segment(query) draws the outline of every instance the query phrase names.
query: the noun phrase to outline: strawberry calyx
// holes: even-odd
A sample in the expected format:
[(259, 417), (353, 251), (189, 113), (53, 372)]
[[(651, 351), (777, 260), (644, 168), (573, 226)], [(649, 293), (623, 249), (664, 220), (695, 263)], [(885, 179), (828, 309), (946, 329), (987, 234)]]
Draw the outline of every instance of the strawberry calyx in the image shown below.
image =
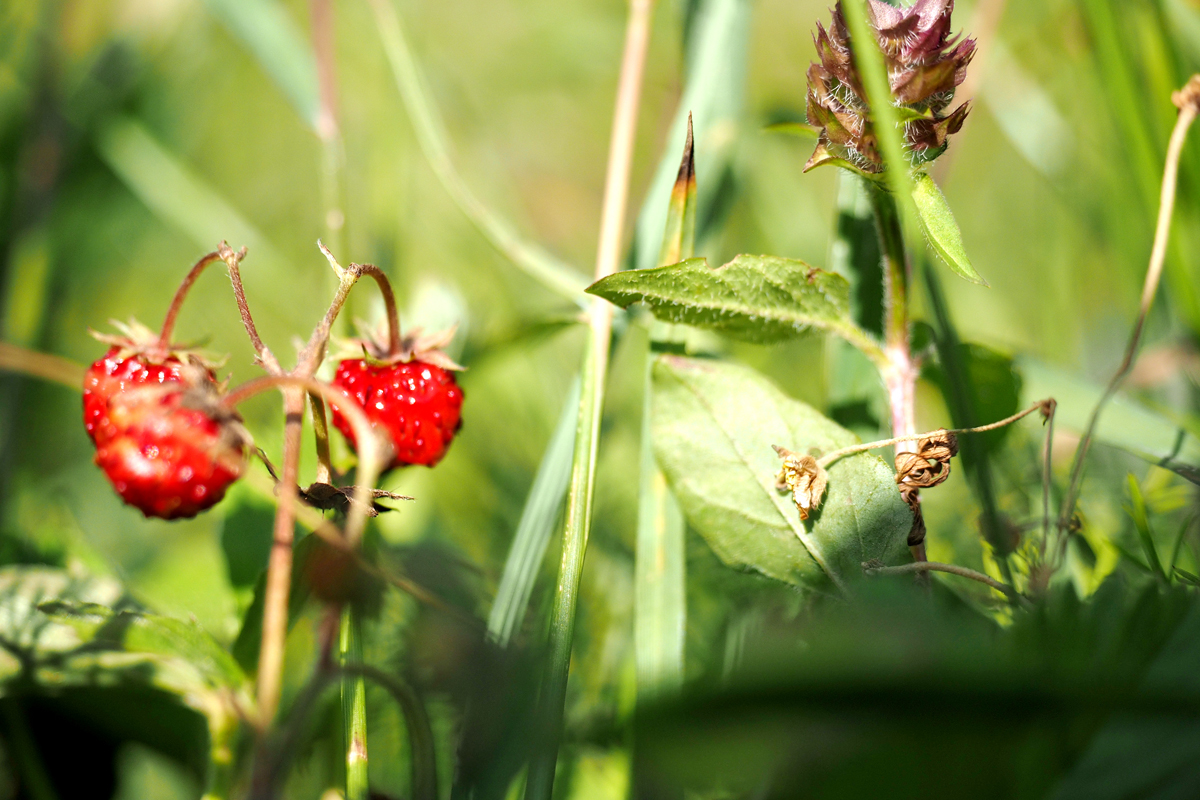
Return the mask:
[(165, 342), (160, 335), (132, 317), (127, 324), (114, 319), (109, 322), (120, 333), (108, 334), (89, 328), (89, 334), (98, 341), (111, 346), (108, 356), (123, 360), (138, 356), (144, 363), (157, 365), (172, 361), (195, 365), (212, 374), (225, 363), (225, 358), (215, 359), (200, 353), (200, 343), (184, 344)]
[(398, 346), (394, 350), (390, 347), (387, 329), (370, 331), (360, 338), (346, 340), (347, 347), (342, 357), (362, 357), (370, 366), (384, 366), (402, 363), (420, 362), (434, 365), (448, 371), (462, 371), (466, 368), (455, 362), (443, 350), (455, 337), (457, 325), (441, 331), (426, 334), (420, 327), (413, 328), (400, 338)]

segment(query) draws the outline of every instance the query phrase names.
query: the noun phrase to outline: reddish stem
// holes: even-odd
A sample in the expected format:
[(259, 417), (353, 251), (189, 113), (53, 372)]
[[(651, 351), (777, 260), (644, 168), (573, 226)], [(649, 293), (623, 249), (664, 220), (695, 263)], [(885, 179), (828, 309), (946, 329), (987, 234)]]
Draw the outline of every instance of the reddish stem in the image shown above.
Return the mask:
[(170, 340), (180, 308), (191, 287), (207, 265), (222, 258), (220, 252), (214, 251), (203, 256), (191, 269), (179, 287), (169, 307), (163, 323), (159, 339), (159, 346), (165, 349), (170, 348)]

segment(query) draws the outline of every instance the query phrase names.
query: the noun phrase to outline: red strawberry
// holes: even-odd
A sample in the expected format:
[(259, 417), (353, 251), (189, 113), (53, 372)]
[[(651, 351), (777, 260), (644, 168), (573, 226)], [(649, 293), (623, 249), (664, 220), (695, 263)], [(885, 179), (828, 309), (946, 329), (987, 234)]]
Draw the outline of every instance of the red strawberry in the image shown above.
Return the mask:
[(240, 475), (247, 437), (236, 415), (222, 407), (213, 371), (195, 356), (169, 351), (141, 326), (129, 326), (126, 337), (100, 337), (114, 346), (88, 369), (85, 377), (84, 408), (85, 426), (97, 448), (95, 463), (100, 466), (122, 499), (148, 516), (170, 519), (191, 517), (220, 501), (229, 485)]
[[(411, 336), (403, 342), (399, 353), (380, 357), (348, 359), (339, 362), (333, 382), (334, 386), (358, 402), (371, 422), (387, 431), (393, 448), (393, 459), (387, 468), (413, 464), (433, 466), (442, 459), (461, 424), (462, 389), (457, 385), (452, 369), (461, 369), (436, 348), (453, 336), (453, 330), (443, 334), (424, 338)], [(335, 407), (332, 421), (354, 449), (357, 445), (355, 433), (348, 420)]]

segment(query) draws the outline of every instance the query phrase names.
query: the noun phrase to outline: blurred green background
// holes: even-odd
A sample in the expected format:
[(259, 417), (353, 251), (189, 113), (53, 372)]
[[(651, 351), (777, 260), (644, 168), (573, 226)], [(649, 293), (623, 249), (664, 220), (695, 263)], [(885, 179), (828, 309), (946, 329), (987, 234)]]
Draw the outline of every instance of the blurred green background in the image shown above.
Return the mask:
[[(89, 363), (104, 350), (87, 332), (133, 316), (156, 327), (188, 265), (223, 239), (250, 250), (242, 269), (251, 305), (267, 344), (286, 362), (328, 305), (333, 282), (315, 241), (324, 236), (342, 261), (375, 262), (395, 281), (406, 325), (459, 324), (455, 353), (466, 364), (464, 428), (441, 466), (392, 473), (385, 487), (416, 497), (377, 525), (383, 541), (412, 554), (408, 570), (420, 576), (421, 552), (471, 566), (453, 579), (465, 607), (485, 617), (530, 483), (578, 367), (582, 331), (557, 326), (572, 310), (500, 256), (453, 204), (418, 149), (366, 1), (333, 1), (338, 116), (344, 144), (345, 231), (331, 237), (322, 187), (324, 150), (316, 132), (310, 6), (298, 0), (3, 0), (0, 4), (0, 303), (4, 341)], [(1026, 402), (1054, 392), (1062, 405), (1054, 468), (1062, 480), (1090, 394), (1116, 368), (1135, 312), (1153, 231), (1162, 158), (1174, 116), (1169, 94), (1200, 66), (1200, 5), (1192, 0), (979, 0), (957, 4), (954, 28), (982, 37), (974, 67), (972, 116), (933, 171), (957, 215), (971, 259), (992, 287), (974, 286), (940, 273), (959, 338), (1000, 354), (1000, 379), (976, 386), (981, 407), (1004, 409), (1015, 384)], [(526, 237), (591, 274), (626, 3), (616, 0), (395, 1), (443, 118), (454, 162), (471, 189)], [(0, 383), (0, 559), (74, 565), (119, 578), (139, 600), (232, 642), (265, 554), (270, 499), (249, 485), (239, 485), (215, 512), (184, 523), (149, 521), (120, 503), (92, 461), (76, 393), (5, 372)], [(748, 0), (747, 60), (737, 124), (698, 146), (699, 191), (716, 210), (696, 250), (717, 265), (740, 253), (771, 253), (829, 265), (839, 186), (835, 170), (801, 174), (809, 144), (762, 130), (771, 121), (801, 118), (815, 21), (828, 19), (827, 0)], [(640, 349), (625, 340), (615, 349), (567, 721), (579, 741), (628, 711), (633, 560), (642, 369)], [(1108, 440), (1155, 452), (1145, 437), (1199, 436), (1200, 149), (1185, 152), (1173, 248), (1129, 401), (1111, 415)], [(1118, 448), (1098, 447), (1082, 504), (1086, 547), (1072, 554), (1071, 576), (1080, 592), (1090, 592), (1137, 541), (1126, 511), (1125, 472), (1139, 477), (1166, 550), (1195, 503), (1195, 486)], [(688, 677), (718, 675), (737, 659), (744, 638), (775, 613), (792, 618), (802, 601), (786, 588), (724, 569), (698, 537), (689, 537)], [(660, 0), (656, 8), (633, 174), (633, 208), (641, 205), (660, 158), (676, 159), (682, 142), (667, 140), (684, 82), (685, 33), (693, 1)], [(257, 376), (226, 278), (216, 266), (201, 279), (184, 309), (176, 336), (230, 356), (223, 370), (235, 384)], [(814, 336), (777, 347), (714, 344), (768, 374), (793, 395), (827, 411), (837, 402), (831, 371), (840, 352)], [(978, 532), (980, 506), (961, 474), (926, 498), (931, 558), (990, 569)], [(1005, 436), (991, 464), (999, 504), (1017, 530), (1040, 517), (1039, 428), (1033, 422)], [(189, 796), (193, 780), (144, 747), (122, 750), (116, 781), (122, 798)], [(566, 780), (584, 797), (619, 796), (629, 776), (624, 750), (594, 743), (577, 745)], [(400, 659), (421, 641), (406, 625), (416, 609), (406, 597), (389, 595), (367, 649), (376, 660)], [(278, 460), (282, 411), (273, 397), (244, 408), (257, 443)], [(295, 797), (317, 797), (328, 781), (329, 756), (312, 755), (293, 777)], [(295, 629), (288, 654), (293, 686), (303, 678), (313, 646), (310, 619)], [(921, 382), (919, 428), (949, 424), (949, 413), (933, 381)], [(547, 557), (524, 636), (540, 638), (556, 557)], [(406, 786), (406, 760), (394, 755), (372, 763), (373, 778), (390, 791)], [(355, 293), (351, 316), (377, 320), (380, 309), (370, 286)], [(396, 713), (372, 693), (374, 731), (397, 729)], [(399, 748), (395, 733), (380, 733), (372, 748)], [(1195, 572), (1191, 532), (1179, 564)], [(916, 316), (932, 318), (927, 298), (919, 291)], [(704, 160), (719, 151), (719, 175)]]

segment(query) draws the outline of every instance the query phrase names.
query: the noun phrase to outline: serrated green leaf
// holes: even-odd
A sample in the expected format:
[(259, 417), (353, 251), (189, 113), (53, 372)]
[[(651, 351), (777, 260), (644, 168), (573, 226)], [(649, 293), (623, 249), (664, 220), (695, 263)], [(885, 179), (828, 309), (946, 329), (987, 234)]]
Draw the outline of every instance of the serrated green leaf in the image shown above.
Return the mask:
[(930, 175), (926, 173), (916, 173), (912, 194), (924, 234), (930, 247), (956, 274), (971, 282), (983, 285), (988, 285), (972, 266), (963, 245), (961, 232), (946, 199)]
[(780, 461), (770, 446), (779, 445), (798, 452), (828, 451), (857, 442), (857, 438), (805, 404), (789, 398), (758, 373), (740, 365), (661, 355), (654, 364), (654, 437), (657, 457), (689, 521), (727, 565), (755, 570), (779, 580), (819, 590), (842, 587), (861, 573), (861, 563), (875, 558), (893, 564), (903, 558), (912, 517), (896, 489), (893, 472), (877, 455), (861, 454), (839, 460), (829, 468), (829, 485), (821, 508), (803, 523), (790, 497), (774, 488)]
[(712, 329), (748, 342), (771, 342), (797, 336), (814, 327), (841, 335), (875, 360), (884, 359), (878, 344), (850, 320), (849, 285), (844, 277), (812, 267), (801, 261), (772, 256), (739, 255), (731, 262), (717, 269), (710, 269), (705, 258), (695, 258), (665, 267), (616, 273), (593, 284), (587, 291), (623, 307), (644, 301), (658, 319)]

